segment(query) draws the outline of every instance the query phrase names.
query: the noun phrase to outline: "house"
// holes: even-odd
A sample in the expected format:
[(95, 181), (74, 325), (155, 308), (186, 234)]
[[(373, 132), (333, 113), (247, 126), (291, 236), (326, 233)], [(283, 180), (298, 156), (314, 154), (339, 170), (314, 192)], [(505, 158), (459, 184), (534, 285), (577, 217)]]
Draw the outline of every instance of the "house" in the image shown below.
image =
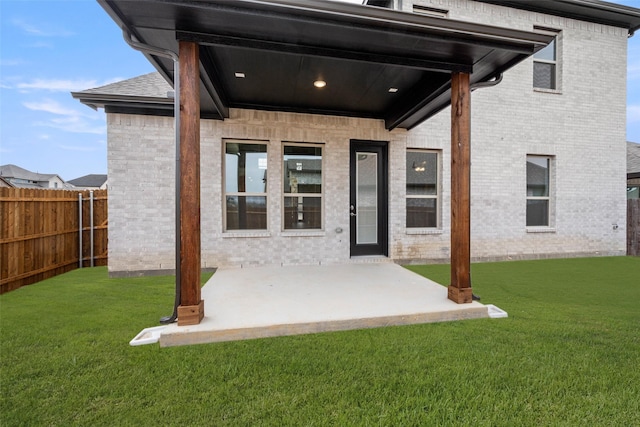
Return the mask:
[(370, 1), (370, 6), (307, 0), (177, 2), (98, 0), (121, 28), (129, 44), (145, 54), (159, 73), (72, 94), (91, 108), (104, 108), (107, 115), (110, 194), (109, 272), (115, 276), (176, 269), (181, 288), (180, 303), (188, 316), (203, 316), (198, 285), (201, 267), (372, 262), (448, 262), (452, 264), (451, 300), (471, 301), (470, 260), (490, 260), (625, 254), (625, 231), (611, 224), (625, 224), (624, 182), (627, 38), (640, 26), (640, 9), (587, 0), (559, 0), (554, 2), (493, 0), (418, 0)]
[(636, 199), (640, 198), (640, 144), (631, 142), (627, 142), (627, 199)]
[(13, 187), (21, 188), (48, 189), (65, 189), (66, 185), (64, 180), (57, 174), (45, 174), (35, 173), (12, 164), (9, 164), (0, 166), (0, 177), (4, 180), (8, 181)]
[(102, 190), (107, 189), (107, 174), (90, 174), (78, 178), (67, 181), (67, 183), (72, 185), (77, 188), (84, 189), (96, 189), (94, 190), (100, 189)]

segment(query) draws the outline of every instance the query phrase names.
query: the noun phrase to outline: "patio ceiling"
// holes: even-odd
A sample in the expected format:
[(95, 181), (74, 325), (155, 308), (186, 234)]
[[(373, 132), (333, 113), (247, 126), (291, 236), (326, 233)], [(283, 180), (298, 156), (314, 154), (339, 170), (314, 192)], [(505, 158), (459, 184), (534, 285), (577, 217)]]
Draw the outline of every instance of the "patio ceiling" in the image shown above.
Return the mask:
[[(98, 0), (115, 22), (142, 43), (178, 52), (178, 40), (197, 42), (200, 46), (201, 112), (203, 118), (223, 119), (229, 116), (229, 108), (245, 108), (383, 119), (387, 129), (414, 127), (450, 104), (451, 72), (471, 73), (471, 84), (492, 79), (545, 46), (552, 38), (546, 35), (417, 15), (362, 5), (316, 0), (236, 0), (232, 1), (118, 0)], [(146, 55), (168, 81), (173, 81), (173, 63), (168, 59)], [(312, 84), (317, 80), (326, 81), (326, 87), (319, 89)]]

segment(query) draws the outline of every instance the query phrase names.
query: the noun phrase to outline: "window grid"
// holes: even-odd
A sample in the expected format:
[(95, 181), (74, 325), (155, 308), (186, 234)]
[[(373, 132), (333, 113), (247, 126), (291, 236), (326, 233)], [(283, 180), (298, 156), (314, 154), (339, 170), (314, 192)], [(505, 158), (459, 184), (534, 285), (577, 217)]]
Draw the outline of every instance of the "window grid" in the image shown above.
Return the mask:
[(526, 227), (551, 227), (552, 215), (552, 189), (551, 185), (552, 175), (552, 156), (527, 155), (527, 165), (526, 169), (527, 177), (526, 202)]
[(560, 74), (559, 51), (560, 32), (556, 30), (539, 27), (534, 27), (535, 31), (555, 36), (548, 46), (533, 54), (533, 85), (534, 89), (554, 91), (559, 91)]
[[(283, 164), (283, 181), (284, 185), (282, 203), (282, 230), (287, 231), (302, 231), (306, 230), (317, 231), (323, 229), (324, 213), (324, 177), (322, 173), (323, 169), (323, 145), (321, 144), (287, 142), (283, 144), (282, 154)], [(320, 181), (316, 183), (310, 183), (307, 189), (298, 185), (295, 173), (288, 164), (290, 156), (295, 164), (295, 171), (303, 174), (305, 170), (305, 161), (317, 162), (318, 169), (310, 174), (311, 181)], [(296, 179), (295, 185), (292, 185), (292, 179)], [(319, 191), (313, 191), (319, 186)], [(295, 187), (296, 192), (292, 191)]]
[[(437, 229), (440, 225), (440, 197), (441, 193), (440, 186), (440, 156), (438, 151), (429, 150), (409, 149), (406, 154), (407, 158), (406, 165), (407, 170), (406, 175), (406, 201), (405, 205), (406, 209), (406, 227), (412, 229)], [(416, 181), (420, 179), (418, 174), (427, 172), (428, 157), (423, 156), (433, 156), (432, 167), (433, 190), (433, 194), (409, 194), (417, 192), (411, 189), (412, 184), (426, 184), (424, 180), (421, 182)], [(421, 204), (420, 201), (432, 201), (432, 204)], [(417, 215), (422, 208), (422, 215)], [(417, 182), (412, 183), (412, 180)]]
[[(223, 212), (224, 230), (236, 232), (263, 230), (267, 230), (267, 167), (268, 151), (266, 141), (240, 140), (224, 140), (225, 149), (223, 153), (224, 162), (223, 189)], [(257, 162), (250, 161), (247, 166), (248, 158), (250, 154), (256, 157)], [(263, 191), (252, 191), (259, 187)]]

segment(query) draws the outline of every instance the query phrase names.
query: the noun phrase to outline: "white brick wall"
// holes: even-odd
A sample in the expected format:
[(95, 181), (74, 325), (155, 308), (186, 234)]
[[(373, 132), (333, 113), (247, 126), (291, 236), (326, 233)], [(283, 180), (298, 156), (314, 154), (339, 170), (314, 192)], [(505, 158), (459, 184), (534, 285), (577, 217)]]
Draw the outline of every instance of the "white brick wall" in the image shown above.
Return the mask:
[[(501, 85), (472, 92), (472, 258), (477, 259), (497, 259), (608, 254), (625, 254), (625, 131), (626, 33), (620, 29), (463, 0), (419, 0), (419, 4), (450, 10), (449, 18), (529, 30), (538, 25), (561, 30), (561, 93), (543, 93), (532, 90), (532, 59), (527, 60), (505, 74)], [(448, 108), (413, 131), (386, 131), (381, 121), (351, 118), (233, 109), (229, 120), (201, 122), (202, 267), (268, 264), (308, 264), (349, 262), (349, 139), (389, 140), (389, 255), (394, 261), (449, 261), (450, 112)], [(108, 114), (110, 200), (109, 205), (109, 270), (115, 272), (174, 269), (174, 149), (173, 118)], [(268, 231), (249, 236), (222, 232), (222, 140), (226, 138), (268, 140), (269, 159), (268, 172)], [(282, 163), (281, 150), (283, 141), (324, 143), (324, 231), (309, 234), (281, 232)], [(439, 231), (415, 234), (405, 229), (405, 148), (422, 148), (442, 150), (442, 227)], [(543, 233), (527, 232), (525, 224), (526, 154), (554, 155), (554, 227)], [(405, 0), (402, 5), (410, 10), (412, 2)]]

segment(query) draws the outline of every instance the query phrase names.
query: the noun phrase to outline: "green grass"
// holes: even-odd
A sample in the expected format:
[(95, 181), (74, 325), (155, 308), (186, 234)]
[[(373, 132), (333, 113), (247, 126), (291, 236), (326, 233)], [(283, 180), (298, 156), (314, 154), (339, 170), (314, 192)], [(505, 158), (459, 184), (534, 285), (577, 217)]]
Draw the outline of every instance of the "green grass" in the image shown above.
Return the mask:
[[(625, 426), (640, 425), (640, 258), (622, 257), (477, 264), (472, 265), (474, 292), (509, 313), (508, 319), (488, 319), (277, 338), (161, 349), (156, 345), (129, 347), (128, 340), (172, 310), (173, 278), (108, 279), (104, 268), (78, 270), (0, 296), (1, 392), (0, 425), (116, 426), (211, 425), (367, 425), (416, 426), (421, 425), (529, 426)], [(410, 268), (443, 284), (448, 283), (449, 266), (435, 265)]]

